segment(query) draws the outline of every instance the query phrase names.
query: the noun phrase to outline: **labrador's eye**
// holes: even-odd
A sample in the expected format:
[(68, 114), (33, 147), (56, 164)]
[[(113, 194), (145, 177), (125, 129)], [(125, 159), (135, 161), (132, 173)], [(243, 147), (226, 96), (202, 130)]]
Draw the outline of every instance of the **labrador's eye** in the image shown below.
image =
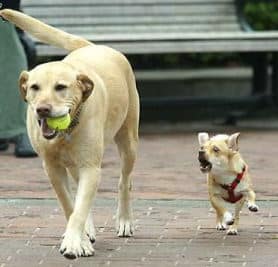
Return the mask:
[(30, 90), (31, 89), (34, 91), (38, 91), (40, 89), (38, 85), (37, 84), (33, 84), (30, 86)]
[(221, 150), (217, 147), (215, 145), (213, 148), (213, 151), (217, 153), (218, 152)]
[(55, 87), (55, 91), (61, 91), (65, 90), (67, 86), (63, 84), (57, 84)]

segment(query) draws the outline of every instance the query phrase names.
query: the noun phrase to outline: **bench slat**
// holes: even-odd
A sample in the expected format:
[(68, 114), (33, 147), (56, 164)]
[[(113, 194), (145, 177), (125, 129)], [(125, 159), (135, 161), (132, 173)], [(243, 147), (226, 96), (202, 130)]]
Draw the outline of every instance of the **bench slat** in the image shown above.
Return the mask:
[(215, 40), (211, 41), (196, 41), (184, 42), (186, 41), (178, 42), (152, 42), (147, 44), (143, 42), (139, 43), (130, 44), (111, 43), (110, 46), (117, 49), (122, 52), (128, 54), (145, 54), (152, 53), (150, 54), (169, 53), (204, 53), (213, 52), (217, 53), (224, 52), (251, 52), (278, 51), (278, 40), (275, 42), (271, 40), (242, 40), (228, 41), (220, 40), (218, 41)]
[(80, 1), (72, 0), (45, 0), (41, 1), (35, 0), (22, 0), (22, 6), (49, 6), (47, 5), (56, 6), (60, 5), (62, 6), (73, 5), (77, 6), (84, 5), (124, 5), (133, 4), (131, 5), (138, 4), (159, 4), (157, 5), (166, 4), (183, 4), (200, 3), (205, 4), (209, 3), (213, 4), (218, 3), (231, 3), (234, 1), (232, 0), (92, 0), (78, 0)]
[(152, 24), (181, 24), (198, 24), (223, 23), (233, 23), (238, 24), (236, 17), (233, 15), (224, 15), (220, 14), (216, 15), (211, 15), (207, 15), (197, 16), (189, 15), (191, 16), (158, 16), (129, 16), (119, 17), (121, 16), (97, 17), (89, 16), (80, 18), (78, 17), (57, 17), (43, 18), (42, 20), (50, 25), (54, 25), (58, 27), (67, 25), (68, 26), (95, 25), (124, 25), (131, 24), (129, 25)]
[(105, 6), (99, 7), (88, 6), (86, 7), (82, 6), (78, 6), (74, 8), (69, 6), (59, 7), (55, 7), (51, 6), (47, 8), (40, 8), (28, 7), (24, 8), (24, 12), (28, 14), (37, 18), (50, 17), (64, 16), (79, 17), (80, 19), (84, 16), (106, 16), (111, 15), (128, 16), (135, 15), (133, 16), (150, 15), (160, 15), (170, 14), (174, 15), (211, 14), (235, 14), (234, 5), (230, 4), (200, 5), (172, 5), (152, 6), (133, 5), (131, 6)]
[(226, 79), (226, 78), (233, 79), (244, 78), (248, 77), (248, 78), (252, 77), (252, 70), (248, 67), (234, 67), (232, 72), (230, 71), (230, 67), (226, 68), (221, 67), (217, 68), (210, 67), (209, 69), (197, 69), (199, 70), (193, 69), (170, 69), (140, 70), (136, 70), (135, 75), (137, 80), (145, 80), (143, 81), (150, 80), (152, 81), (157, 80), (182, 80), (189, 79), (187, 80), (198, 79), (198, 80), (205, 79), (203, 80), (210, 79), (214, 79), (220, 77)]
[(217, 31), (224, 32), (239, 31), (240, 29), (238, 25), (232, 24), (219, 24), (204, 24), (200, 25), (196, 24), (190, 25), (181, 25), (183, 24), (177, 25), (126, 25), (104, 26), (106, 27), (100, 26), (81, 26), (77, 27), (75, 26), (63, 27), (59, 28), (67, 32), (72, 33), (76, 35), (83, 36), (86, 38), (88, 31), (92, 35), (97, 34), (101, 34), (104, 32), (107, 34), (125, 33), (125, 35), (132, 34), (149, 33), (150, 35), (158, 33), (166, 33), (170, 32), (174, 33), (185, 32), (191, 33), (198, 32), (213, 32)]
[(239, 40), (275, 40), (277, 43), (278, 37), (278, 31), (270, 31), (268, 32), (247, 32), (249, 33), (241, 32), (218, 32), (196, 33), (181, 33), (183, 32), (175, 33), (171, 32), (157, 33), (141, 33), (139, 34), (135, 33), (123, 34), (125, 33), (111, 34), (105, 34), (107, 33), (99, 34), (90, 34), (86, 35), (88, 40), (95, 42), (127, 42), (133, 43), (140, 42), (148, 42), (168, 41), (172, 42), (187, 41), (201, 41), (208, 40), (217, 41), (222, 40), (226, 41)]

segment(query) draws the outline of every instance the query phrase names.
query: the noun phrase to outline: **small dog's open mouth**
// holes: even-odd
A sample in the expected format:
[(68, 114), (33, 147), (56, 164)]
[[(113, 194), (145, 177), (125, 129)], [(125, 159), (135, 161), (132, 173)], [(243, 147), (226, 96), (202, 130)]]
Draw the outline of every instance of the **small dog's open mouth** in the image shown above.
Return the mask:
[(200, 160), (200, 170), (204, 173), (209, 172), (211, 170), (212, 166), (212, 165), (209, 161), (205, 160)]
[(52, 139), (57, 136), (58, 132), (57, 130), (49, 128), (49, 127), (46, 120), (48, 119), (46, 118), (42, 118), (38, 120), (38, 122), (40, 126), (42, 131), (43, 137), (49, 140)]

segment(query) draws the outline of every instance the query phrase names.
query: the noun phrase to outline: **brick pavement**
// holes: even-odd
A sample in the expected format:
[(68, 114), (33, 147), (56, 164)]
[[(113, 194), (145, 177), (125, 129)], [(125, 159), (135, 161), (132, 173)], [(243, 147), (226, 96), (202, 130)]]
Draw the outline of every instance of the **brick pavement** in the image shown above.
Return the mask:
[(114, 227), (115, 200), (119, 169), (119, 164), (116, 152), (113, 146), (108, 148), (103, 165), (103, 178), (96, 203), (95, 212), (95, 220), (97, 231), (96, 256), (92, 258), (84, 258), (69, 262), (59, 255), (58, 249), (65, 222), (42, 168), (40, 159), (17, 159), (12, 156), (12, 147), (9, 151), (0, 154), (0, 177), (1, 181), (0, 192), (1, 196), (0, 205), (1, 209), (0, 222), (0, 267), (35, 266), (123, 266), (166, 266), (258, 266), (277, 267), (278, 227), (278, 184), (276, 180), (278, 169), (276, 157), (278, 131), (242, 131), (241, 151), (249, 164), (261, 209), (258, 214), (251, 213), (244, 209), (240, 226), (240, 236), (227, 236), (223, 233), (216, 232), (214, 228), (214, 213), (208, 204), (205, 177), (199, 172), (196, 157), (198, 147), (195, 133), (185, 131), (177, 134), (170, 133), (160, 134), (144, 134), (141, 138), (139, 155), (134, 174), (134, 199), (136, 231), (135, 236), (129, 239), (120, 239), (115, 236)]
[(97, 229), (96, 255), (92, 258), (84, 258), (73, 261), (66, 260), (59, 254), (58, 250), (65, 223), (64, 219), (54, 200), (32, 200), (5, 202), (1, 201), (1, 247), (0, 266), (4, 267), (41, 266), (50, 267), (57, 266), (111, 266), (115, 267), (166, 266), (248, 266), (256, 267), (267, 266), (278, 266), (277, 247), (278, 249), (277, 225), (278, 210), (277, 202), (259, 202), (261, 209), (260, 214), (253, 214), (244, 209), (241, 220), (238, 236), (228, 236), (223, 232), (217, 232), (214, 227), (214, 214), (206, 201), (174, 200), (138, 200), (134, 203), (136, 231), (134, 237), (124, 239), (116, 237), (114, 229), (115, 219), (113, 215), (116, 207), (114, 199), (101, 199), (97, 200), (95, 209), (95, 222)]

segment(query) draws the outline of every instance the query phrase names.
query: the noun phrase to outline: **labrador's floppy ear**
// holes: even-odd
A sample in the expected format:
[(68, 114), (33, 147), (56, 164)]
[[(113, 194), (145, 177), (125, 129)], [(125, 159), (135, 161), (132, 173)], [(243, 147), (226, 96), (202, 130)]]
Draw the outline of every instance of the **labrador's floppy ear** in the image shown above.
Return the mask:
[(199, 145), (202, 146), (209, 140), (209, 136), (208, 133), (204, 132), (200, 132), (202, 133), (198, 133), (198, 137)]
[(79, 74), (77, 77), (78, 84), (80, 85), (80, 89), (82, 90), (82, 102), (85, 102), (91, 94), (93, 90), (94, 86), (94, 84), (92, 80), (87, 76), (82, 74)]
[(239, 139), (240, 133), (235, 133), (231, 135), (230, 135), (228, 139), (228, 144), (229, 148), (233, 150), (234, 151), (238, 151), (239, 149)]
[(26, 102), (27, 86), (27, 82), (29, 77), (29, 73), (26, 71), (22, 71), (19, 78), (19, 88), (21, 95), (25, 102)]

